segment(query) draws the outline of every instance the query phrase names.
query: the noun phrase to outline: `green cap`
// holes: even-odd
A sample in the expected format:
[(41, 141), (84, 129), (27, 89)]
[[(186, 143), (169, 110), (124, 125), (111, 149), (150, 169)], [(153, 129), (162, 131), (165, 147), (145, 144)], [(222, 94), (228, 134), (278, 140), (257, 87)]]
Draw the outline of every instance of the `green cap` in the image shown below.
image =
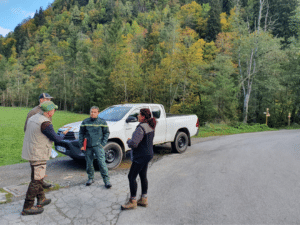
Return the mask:
[(51, 101), (45, 101), (47, 102), (43, 102), (40, 106), (43, 111), (46, 112), (50, 111), (54, 109), (58, 109), (58, 106), (56, 105)]

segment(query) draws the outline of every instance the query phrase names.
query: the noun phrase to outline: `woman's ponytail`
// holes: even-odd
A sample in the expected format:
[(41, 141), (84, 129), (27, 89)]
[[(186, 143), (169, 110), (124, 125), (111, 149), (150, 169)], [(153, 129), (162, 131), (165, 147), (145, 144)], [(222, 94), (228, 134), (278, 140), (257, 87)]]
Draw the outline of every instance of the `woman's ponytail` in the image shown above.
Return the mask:
[(149, 109), (145, 108), (144, 108), (140, 110), (141, 115), (145, 117), (145, 120), (143, 122), (149, 123), (147, 124), (153, 129), (155, 129), (156, 125), (156, 119), (152, 117), (151, 118), (151, 113)]
[(155, 129), (156, 125), (156, 119), (154, 118), (150, 118), (147, 122), (152, 129)]

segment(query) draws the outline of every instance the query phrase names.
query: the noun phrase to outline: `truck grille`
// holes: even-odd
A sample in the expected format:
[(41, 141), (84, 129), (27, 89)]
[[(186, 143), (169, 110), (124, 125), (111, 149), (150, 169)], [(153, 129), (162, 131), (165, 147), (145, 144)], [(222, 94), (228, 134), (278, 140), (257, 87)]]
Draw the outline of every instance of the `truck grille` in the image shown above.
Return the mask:
[[(64, 140), (75, 140), (75, 137), (74, 132), (70, 131), (65, 135)], [(58, 135), (61, 135), (61, 133), (59, 130)]]

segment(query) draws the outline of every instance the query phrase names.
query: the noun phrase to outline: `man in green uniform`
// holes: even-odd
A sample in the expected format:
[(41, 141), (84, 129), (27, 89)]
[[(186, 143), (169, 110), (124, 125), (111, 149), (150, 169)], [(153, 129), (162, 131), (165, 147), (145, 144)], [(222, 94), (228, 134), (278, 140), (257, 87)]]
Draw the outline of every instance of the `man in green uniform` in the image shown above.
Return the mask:
[(93, 106), (90, 110), (90, 118), (85, 119), (82, 123), (80, 127), (79, 136), (79, 146), (82, 146), (81, 150), (84, 150), (83, 143), (85, 138), (87, 139), (87, 143), (85, 155), (86, 163), (86, 168), (88, 176), (88, 180), (86, 184), (87, 186), (91, 185), (94, 181), (94, 168), (93, 166), (94, 154), (98, 162), (100, 172), (104, 182), (106, 188), (111, 188), (112, 184), (111, 186), (109, 179), (107, 166), (105, 160), (105, 154), (104, 147), (106, 144), (110, 133), (107, 125), (106, 121), (98, 117), (99, 113), (99, 107)]

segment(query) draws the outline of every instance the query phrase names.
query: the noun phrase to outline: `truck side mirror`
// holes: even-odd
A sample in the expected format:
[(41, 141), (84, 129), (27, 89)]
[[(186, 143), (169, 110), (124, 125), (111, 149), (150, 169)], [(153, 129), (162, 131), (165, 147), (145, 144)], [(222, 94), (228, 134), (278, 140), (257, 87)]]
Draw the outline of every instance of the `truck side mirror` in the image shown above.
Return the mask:
[(126, 119), (126, 123), (137, 122), (138, 121), (136, 117), (130, 116)]

